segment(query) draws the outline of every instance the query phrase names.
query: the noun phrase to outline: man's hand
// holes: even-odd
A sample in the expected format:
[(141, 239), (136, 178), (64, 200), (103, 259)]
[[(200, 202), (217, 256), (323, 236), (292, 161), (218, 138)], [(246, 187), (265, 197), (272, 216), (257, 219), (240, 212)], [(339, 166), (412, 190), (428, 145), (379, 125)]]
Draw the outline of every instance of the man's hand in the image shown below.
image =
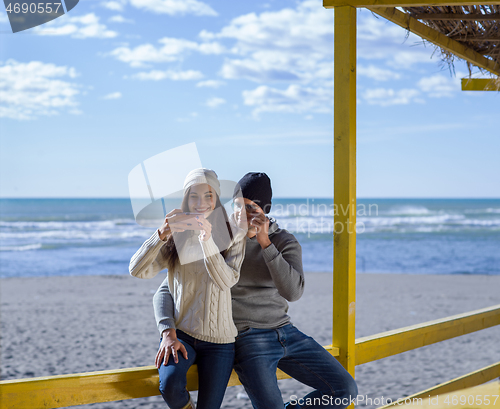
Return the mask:
[(180, 350), (185, 359), (188, 359), (187, 351), (185, 347), (177, 338), (175, 329), (167, 329), (162, 334), (162, 340), (158, 351), (156, 355), (155, 362), (155, 366), (159, 369), (162, 363), (166, 366), (168, 362), (170, 354), (172, 354), (174, 359), (174, 363), (178, 363), (178, 351)]
[(250, 221), (251, 226), (255, 227), (256, 233), (256, 238), (262, 249), (267, 248), (271, 243), (269, 236), (269, 220), (264, 213), (249, 213), (248, 216), (251, 217), (251, 223)]

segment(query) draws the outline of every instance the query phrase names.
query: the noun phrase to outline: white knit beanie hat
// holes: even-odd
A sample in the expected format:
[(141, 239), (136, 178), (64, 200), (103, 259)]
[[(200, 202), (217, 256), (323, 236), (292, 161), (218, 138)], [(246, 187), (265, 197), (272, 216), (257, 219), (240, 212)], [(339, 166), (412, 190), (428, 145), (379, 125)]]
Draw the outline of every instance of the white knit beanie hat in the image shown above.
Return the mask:
[(204, 168), (199, 168), (191, 171), (186, 177), (184, 183), (184, 191), (190, 187), (196, 184), (207, 184), (211, 186), (215, 191), (220, 198), (221, 193), (220, 184), (217, 174), (213, 170)]

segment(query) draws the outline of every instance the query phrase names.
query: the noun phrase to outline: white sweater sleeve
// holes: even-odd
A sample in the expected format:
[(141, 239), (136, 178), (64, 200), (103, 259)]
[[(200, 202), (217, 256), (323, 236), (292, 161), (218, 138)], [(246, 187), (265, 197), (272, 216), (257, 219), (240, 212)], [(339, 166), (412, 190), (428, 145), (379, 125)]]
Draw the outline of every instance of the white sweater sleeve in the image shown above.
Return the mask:
[(166, 263), (160, 252), (161, 247), (166, 243), (160, 239), (158, 231), (155, 231), (151, 237), (145, 241), (138, 251), (134, 255), (130, 260), (129, 271), (131, 275), (140, 278), (154, 278), (159, 272), (167, 267)]
[(204, 255), (204, 263), (210, 277), (214, 283), (218, 287), (223, 291), (231, 288), (239, 281), (240, 271), (244, 256), (246, 241), (245, 237), (240, 237), (233, 241), (228, 249), (225, 260), (221, 255), (220, 252), (212, 237), (211, 237), (206, 241), (200, 240), (201, 245)]

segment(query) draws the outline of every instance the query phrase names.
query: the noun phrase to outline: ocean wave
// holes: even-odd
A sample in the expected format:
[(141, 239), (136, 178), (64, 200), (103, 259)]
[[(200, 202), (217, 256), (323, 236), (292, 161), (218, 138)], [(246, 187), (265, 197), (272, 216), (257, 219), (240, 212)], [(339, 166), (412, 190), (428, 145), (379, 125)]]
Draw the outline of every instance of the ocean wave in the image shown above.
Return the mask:
[(80, 229), (91, 229), (95, 230), (104, 229), (111, 229), (117, 226), (137, 226), (135, 221), (126, 219), (117, 219), (113, 220), (93, 221), (0, 221), (0, 227), (4, 228), (22, 230), (20, 229), (45, 230), (57, 230)]
[(394, 206), (390, 208), (390, 209), (380, 213), (394, 215), (428, 215), (434, 213), (427, 208), (423, 206), (407, 205), (401, 206)]
[(460, 223), (465, 220), (466, 220), (464, 215), (442, 214), (443, 215), (425, 216), (421, 216), (417, 217), (413, 216), (385, 217), (358, 217), (357, 220), (367, 224), (379, 226), (384, 226), (411, 225), (432, 224), (455, 223)]
[(463, 211), (465, 215), (466, 214), (500, 214), (500, 208), (484, 208), (476, 209), (478, 208), (474, 209), (466, 209)]
[(151, 231), (138, 230), (126, 231), (121, 231), (111, 230), (107, 231), (99, 230), (95, 231), (67, 230), (55, 230), (51, 231), (41, 231), (37, 232), (33, 231), (21, 232), (6, 232), (0, 233), (0, 240), (5, 241), (14, 239), (21, 240), (56, 240), (79, 241), (91, 241), (114, 240), (148, 237), (151, 235)]
[(42, 248), (42, 244), (41, 243), (37, 243), (37, 244), (24, 245), (18, 246), (2, 246), (0, 247), (0, 251), (4, 252), (11, 251), (30, 251), (37, 250)]
[[(426, 233), (455, 232), (477, 230), (486, 230), (497, 231), (500, 227), (500, 218), (488, 219), (467, 218), (463, 215), (455, 214), (441, 214), (443, 215), (421, 216), (375, 217), (357, 217), (357, 231), (365, 233), (391, 232), (402, 233), (411, 233), (415, 232)], [(334, 229), (334, 217), (282, 217), (276, 219), (280, 227), (293, 233), (306, 234), (312, 234), (317, 233), (322, 234), (333, 233)], [(348, 228), (352, 229), (352, 225)]]

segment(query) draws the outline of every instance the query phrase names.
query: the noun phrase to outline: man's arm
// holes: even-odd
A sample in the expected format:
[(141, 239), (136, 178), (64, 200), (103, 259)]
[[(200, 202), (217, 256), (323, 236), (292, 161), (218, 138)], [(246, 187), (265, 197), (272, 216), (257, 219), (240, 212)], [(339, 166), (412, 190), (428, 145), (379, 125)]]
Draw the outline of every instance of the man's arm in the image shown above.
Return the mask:
[(300, 244), (295, 240), (289, 240), (279, 246), (282, 247), (279, 249), (272, 243), (263, 250), (263, 256), (272, 278), (275, 285), (278, 290), (279, 294), (289, 301), (297, 301), (302, 296), (304, 289), (304, 277), (302, 265), (302, 253)]
[(163, 331), (170, 329), (175, 329), (175, 314), (174, 312), (175, 308), (173, 298), (169, 290), (168, 283), (168, 275), (162, 283), (156, 292), (153, 298), (153, 304), (156, 321), (158, 329), (162, 336)]
[(264, 259), (268, 268), (274, 283), (280, 295), (289, 301), (297, 301), (302, 296), (304, 289), (304, 277), (302, 263), (302, 253), (300, 245), (293, 235), (289, 234), (290, 237), (282, 243), (278, 243), (280, 248), (277, 248), (271, 241), (269, 237), (269, 229), (270, 221), (262, 212), (254, 215), (251, 223), (256, 227), (256, 238), (262, 249)]

